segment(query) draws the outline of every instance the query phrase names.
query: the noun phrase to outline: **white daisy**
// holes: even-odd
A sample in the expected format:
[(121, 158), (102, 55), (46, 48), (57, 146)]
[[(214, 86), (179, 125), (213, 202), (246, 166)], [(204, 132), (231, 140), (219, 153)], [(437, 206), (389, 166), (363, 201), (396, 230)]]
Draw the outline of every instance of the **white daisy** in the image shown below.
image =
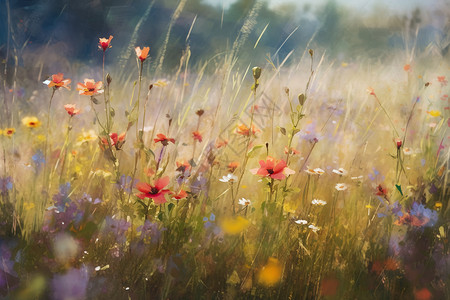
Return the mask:
[(314, 205), (323, 206), (327, 204), (327, 202), (323, 200), (315, 199), (313, 201), (312, 199), (312, 204)]
[(305, 220), (299, 220), (301, 219), (294, 221), (296, 224), (302, 225), (306, 225), (308, 222)]
[(251, 205), (251, 201), (247, 199), (243, 198), (242, 198), (238, 200), (238, 204), (243, 206), (247, 206)]
[(308, 228), (310, 228), (313, 232), (318, 233), (316, 232), (320, 230), (321, 229), (313, 224), (309, 225)]
[(342, 191), (343, 191), (347, 189), (349, 187), (344, 183), (339, 183), (337, 184), (336, 184), (335, 188), (337, 189), (335, 190)]
[(219, 181), (227, 183), (228, 182), (234, 182), (238, 180), (238, 177), (235, 175), (230, 173), (227, 175), (222, 177), (222, 179), (219, 179)]
[(348, 173), (345, 169), (341, 168), (337, 169), (333, 169), (332, 172), (341, 176), (346, 176)]

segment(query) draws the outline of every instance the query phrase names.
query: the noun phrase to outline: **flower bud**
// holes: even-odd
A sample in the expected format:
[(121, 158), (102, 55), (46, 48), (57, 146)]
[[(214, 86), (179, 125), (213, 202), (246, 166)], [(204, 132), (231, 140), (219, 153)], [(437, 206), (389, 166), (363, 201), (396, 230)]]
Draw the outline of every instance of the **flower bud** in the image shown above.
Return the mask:
[(255, 80), (258, 80), (260, 78), (261, 72), (262, 71), (260, 67), (255, 67), (251, 70), (253, 71), (253, 76)]

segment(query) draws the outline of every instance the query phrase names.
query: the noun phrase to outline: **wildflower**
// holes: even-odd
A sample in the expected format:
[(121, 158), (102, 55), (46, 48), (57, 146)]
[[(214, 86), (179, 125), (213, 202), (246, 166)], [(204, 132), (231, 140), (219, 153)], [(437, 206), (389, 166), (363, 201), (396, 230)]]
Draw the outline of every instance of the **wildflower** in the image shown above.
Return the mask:
[(320, 230), (320, 227), (315, 226), (314, 224), (311, 224), (307, 227), (309, 228), (315, 233)]
[(238, 200), (238, 204), (243, 206), (247, 206), (251, 205), (251, 201), (247, 199), (243, 198), (242, 198)]
[(301, 152), (291, 147), (289, 150), (287, 146), (285, 146), (284, 151), (285, 154), (290, 154), (295, 155), (300, 153)]
[(185, 190), (181, 189), (180, 190), (178, 193), (174, 194), (173, 193), (173, 198), (177, 199), (175, 200), (180, 200), (186, 198), (187, 196), (187, 192)]
[(5, 194), (10, 190), (13, 188), (13, 182), (12, 177), (8, 176), (9, 177), (0, 177), (0, 194)]
[(409, 64), (405, 64), (403, 68), (405, 72), (406, 70), (407, 72), (411, 70), (411, 66)]
[(228, 140), (224, 139), (226, 140), (221, 141), (217, 141), (215, 145), (216, 148), (218, 149), (222, 147), (224, 147), (228, 144)]
[(86, 142), (88, 142), (92, 141), (97, 140), (97, 136), (94, 130), (91, 129), (87, 132), (83, 131), (82, 133), (78, 135), (77, 140), (77, 144), (78, 146)]
[(309, 167), (306, 167), (308, 168), (304, 171), (307, 173), (311, 175), (319, 175), (317, 174), (316, 174), (315, 170)]
[(232, 173), (237, 169), (238, 166), (239, 168), (239, 162), (233, 161), (229, 163), (227, 167), (229, 172)]
[(67, 104), (65, 105), (64, 106), (64, 107), (68, 114), (73, 117), (73, 116), (79, 114), (81, 110), (76, 108), (76, 104)]
[(433, 117), (439, 117), (441, 114), (441, 112), (437, 110), (430, 110), (432, 111), (427, 111), (427, 113)]
[(445, 76), (437, 76), (438, 82), (440, 82), (442, 86), (446, 86), (448, 82), (449, 81), (447, 81)]
[(135, 49), (137, 57), (141, 60), (142, 64), (145, 61), (148, 55), (149, 49), (149, 47), (143, 47), (142, 51), (140, 47), (136, 47)]
[(314, 170), (315, 174), (319, 175), (319, 176), (325, 173), (325, 171), (323, 169), (319, 168), (315, 168)]
[(382, 186), (383, 185), (379, 184), (376, 189), (376, 195), (381, 196), (386, 196), (387, 194), (387, 189), (382, 187)]
[(221, 220), (220, 225), (221, 229), (227, 234), (228, 234), (232, 235), (241, 233), (242, 231), (246, 229), (249, 224), (249, 220), (246, 219), (240, 216), (236, 217), (225, 217), (225, 218)]
[(414, 153), (412, 149), (407, 147), (403, 148), (403, 153), (406, 155), (410, 155)]
[(396, 140), (395, 138), (395, 143), (398, 150), (402, 147), (402, 140), (397, 138)]
[(84, 84), (80, 83), (77, 84), (77, 91), (78, 89), (80, 95), (84, 95), (91, 96), (98, 94), (100, 94), (104, 92), (103, 88), (103, 84), (102, 81), (95, 82), (95, 80), (93, 79), (84, 79)]
[(406, 224), (411, 225), (417, 227), (430, 227), (435, 225), (438, 220), (438, 216), (437, 211), (426, 208), (423, 204), (419, 204), (416, 202), (414, 202), (411, 209), (410, 209), (409, 213), (406, 213), (399, 218), (395, 223), (397, 225), (401, 225)]
[(24, 117), (22, 120), (22, 122), (26, 127), (31, 128), (36, 128), (41, 126), (41, 122), (36, 118), (38, 117)]
[(159, 87), (164, 87), (168, 85), (168, 82), (166, 80), (162, 79), (161, 81), (161, 79), (159, 80), (155, 83), (152, 85)]
[[(120, 150), (125, 142), (126, 132), (124, 132), (119, 135), (116, 133), (111, 133), (109, 134), (111, 147), (112, 146), (115, 146), (116, 150)], [(108, 146), (108, 142), (106, 138), (102, 138), (102, 144), (106, 146), (107, 144)]]
[(344, 176), (348, 174), (348, 172), (344, 169), (342, 168), (338, 168), (340, 169), (333, 169), (332, 172), (339, 175)]
[[(15, 128), (5, 128), (3, 131), (3, 135), (8, 136), (6, 137), (11, 137), (13, 136), (15, 132)], [(1, 135), (1, 131), (0, 133)]]
[(276, 284), (281, 280), (282, 274), (282, 265), (279, 261), (279, 260), (273, 257), (269, 257), (267, 264), (263, 266), (259, 272), (258, 277), (258, 281), (263, 285), (268, 286), (272, 286)]
[(221, 177), (223, 178), (218, 180), (225, 183), (230, 182), (232, 183), (238, 180), (238, 177), (236, 175), (229, 173), (228, 175)]
[[(242, 124), (238, 126), (236, 130), (236, 133), (244, 136), (249, 136), (250, 134), (250, 129), (244, 124)], [(257, 135), (255, 134), (261, 130), (256, 129), (256, 128), (254, 124), (253, 123), (251, 127), (252, 129), (252, 135)]]
[(202, 142), (202, 136), (199, 131), (196, 131), (192, 132), (193, 139), (199, 141), (197, 142)]
[(258, 175), (265, 177), (269, 177), (273, 179), (283, 180), (288, 176), (296, 172), (288, 168), (284, 160), (277, 160), (272, 157), (268, 156), (266, 161), (262, 160), (259, 161), (260, 167), (259, 169), (253, 169), (249, 171), (253, 174)]
[(153, 199), (156, 205), (157, 204), (162, 204), (166, 202), (165, 195), (165, 194), (170, 193), (170, 191), (164, 188), (168, 185), (170, 178), (167, 176), (156, 180), (153, 186), (147, 183), (141, 182), (139, 182), (136, 186), (136, 188), (142, 193), (137, 195), (140, 199), (149, 198)]
[(367, 93), (370, 95), (376, 96), (374, 95), (376, 95), (373, 88), (372, 87), (368, 87), (367, 89)]
[(175, 143), (175, 139), (166, 137), (164, 134), (157, 134), (157, 138), (154, 139), (155, 144), (156, 143), (160, 142), (164, 145), (162, 146), (167, 146), (169, 142)]
[(51, 80), (48, 79), (43, 82), (44, 84), (48, 85), (49, 88), (53, 87), (55, 89), (59, 89), (57, 88), (63, 87), (69, 90), (70, 90), (70, 88), (69, 84), (71, 83), (71, 79), (64, 79), (63, 77), (63, 73), (59, 73), (51, 76)]
[(335, 190), (342, 191), (343, 191), (347, 189), (349, 187), (344, 183), (339, 183), (337, 184), (336, 184), (335, 188), (337, 189)]
[(294, 222), (299, 225), (305, 225), (309, 222), (308, 221), (300, 219), (296, 220)]
[(99, 49), (103, 49), (103, 53), (104, 52), (109, 48), (111, 48), (110, 43), (113, 37), (111, 34), (108, 39), (104, 38), (99, 38), (99, 46), (98, 44)]
[(180, 160), (175, 162), (177, 167), (176, 171), (179, 171), (183, 173), (186, 171), (189, 171), (191, 168), (191, 166), (189, 162), (185, 160)]
[(312, 204), (314, 205), (323, 206), (327, 204), (327, 202), (323, 200), (315, 199), (313, 201), (312, 199)]

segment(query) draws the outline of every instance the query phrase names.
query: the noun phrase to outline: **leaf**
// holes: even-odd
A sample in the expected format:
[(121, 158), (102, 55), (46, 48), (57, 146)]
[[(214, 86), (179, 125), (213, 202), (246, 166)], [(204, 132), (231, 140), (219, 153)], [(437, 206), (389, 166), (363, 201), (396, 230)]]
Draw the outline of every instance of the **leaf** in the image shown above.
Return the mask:
[(298, 97), (299, 104), (303, 106), (306, 100), (306, 98), (304, 94), (299, 94)]
[(286, 129), (282, 127), (279, 127), (280, 132), (284, 135), (286, 135)]
[(250, 157), (251, 157), (257, 153), (255, 152), (264, 146), (262, 145), (255, 145), (252, 149), (248, 151), (247, 156)]
[(169, 205), (168, 203), (168, 211), (170, 212), (175, 206), (175, 204), (174, 203), (170, 203)]
[(101, 103), (100, 102), (97, 98), (92, 97), (91, 99), (93, 103), (97, 105)]
[(111, 111), (110, 109), (110, 115), (111, 117), (115, 117), (115, 110), (111, 107), (110, 106)]
[(397, 185), (395, 185), (397, 189), (400, 193), (403, 197), (403, 193), (402, 190), (401, 185), (395, 184)]

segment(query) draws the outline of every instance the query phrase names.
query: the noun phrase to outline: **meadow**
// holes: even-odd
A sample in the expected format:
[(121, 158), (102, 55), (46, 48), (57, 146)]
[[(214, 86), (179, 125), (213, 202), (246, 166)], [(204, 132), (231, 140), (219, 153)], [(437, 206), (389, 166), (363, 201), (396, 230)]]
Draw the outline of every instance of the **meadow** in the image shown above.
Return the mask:
[(259, 65), (238, 65), (238, 43), (232, 50), (197, 64), (190, 64), (190, 46), (186, 47), (176, 69), (170, 73), (152, 73), (147, 65), (154, 64), (151, 45), (131, 45), (136, 62), (120, 68), (107, 58), (111, 47), (115, 47), (115, 37), (92, 37), (92, 48), (98, 47), (97, 67), (69, 63), (42, 83), (26, 77), (26, 67), (17, 67), (11, 87), (4, 81), (1, 136), (0, 189), (1, 195), (0, 294), (7, 299), (369, 299), (449, 299), (449, 285), (449, 133), (448, 62), (433, 53), (395, 49), (387, 59), (377, 61), (361, 58), (346, 61), (328, 57), (326, 49), (307, 47), (290, 52), (281, 62), (262, 56)]

